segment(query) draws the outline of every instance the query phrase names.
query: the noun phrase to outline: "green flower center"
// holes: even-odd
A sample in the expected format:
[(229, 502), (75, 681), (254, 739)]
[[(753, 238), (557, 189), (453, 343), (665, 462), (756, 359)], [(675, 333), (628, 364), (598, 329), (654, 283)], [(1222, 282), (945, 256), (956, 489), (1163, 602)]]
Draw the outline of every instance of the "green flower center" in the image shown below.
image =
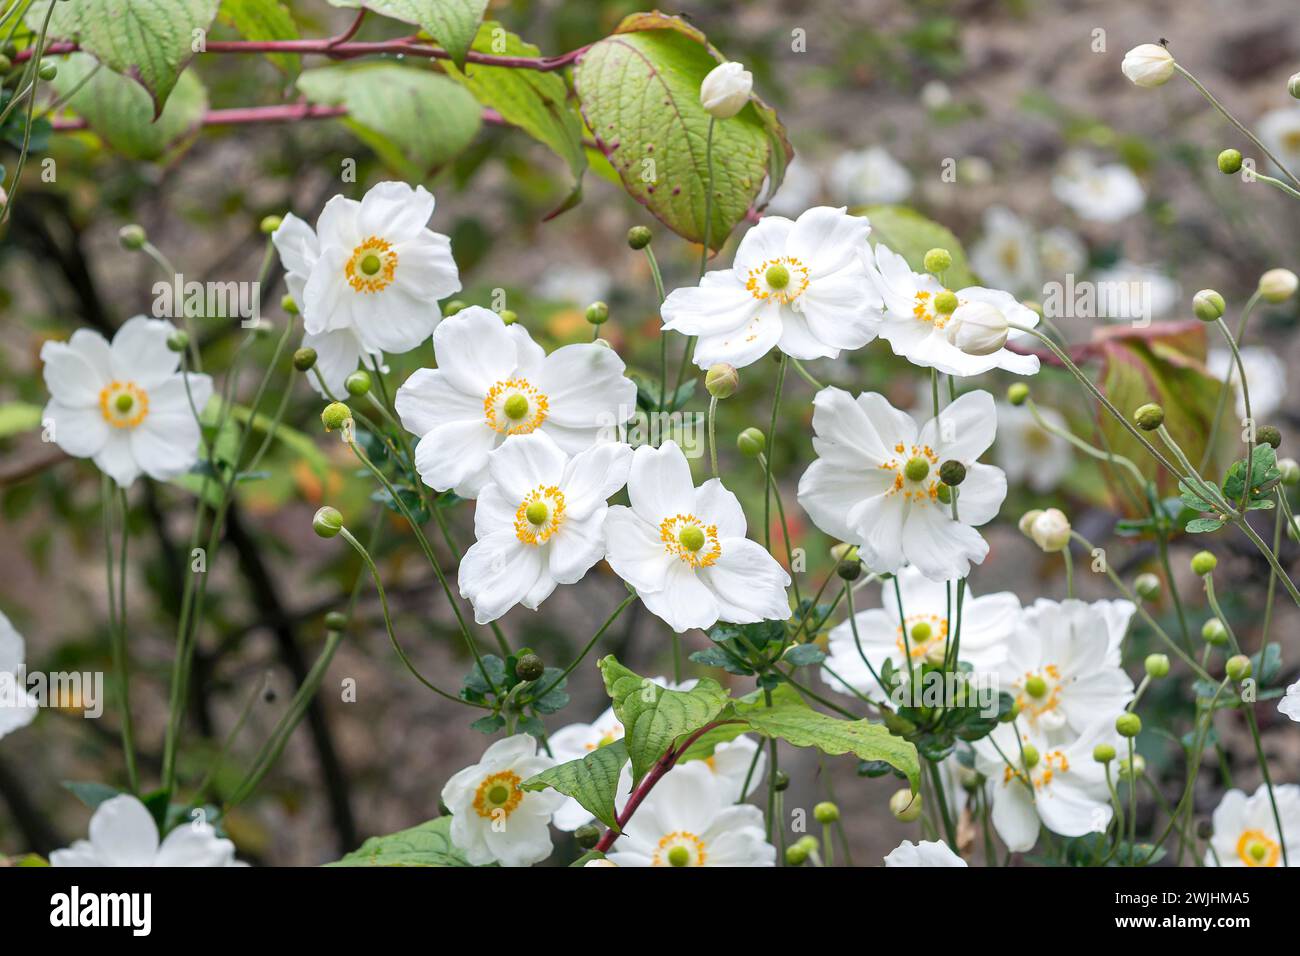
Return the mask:
[(689, 865), (690, 861), (690, 852), (686, 847), (678, 845), (671, 848), (666, 856), (671, 866), (678, 867), (684, 867)]
[(925, 622), (919, 622), (912, 627), (910, 634), (911, 640), (918, 642), (923, 642), (928, 640), (932, 633), (932, 629), (929, 623)]
[(523, 418), (528, 414), (529, 408), (529, 403), (527, 399), (524, 395), (516, 393), (508, 398), (503, 405), (503, 409), (507, 417), (513, 421), (517, 421)]
[(549, 515), (549, 510), (547, 505), (544, 501), (538, 500), (528, 505), (525, 511), (525, 517), (533, 526), (540, 526), (546, 523)]
[(500, 805), (506, 803), (509, 799), (511, 794), (509, 788), (502, 784), (495, 784), (488, 792), (487, 797), (489, 802), (496, 805)]
[(784, 288), (789, 284), (790, 274), (788, 270), (785, 266), (778, 264), (774, 264), (768, 268), (765, 274), (766, 281), (770, 288), (779, 290)]
[(365, 256), (360, 263), (360, 268), (363, 273), (368, 276), (373, 276), (381, 270), (382, 266), (382, 260), (376, 255), (372, 253)]
[(908, 460), (904, 466), (904, 473), (907, 479), (914, 482), (919, 482), (924, 480), (930, 472), (930, 463), (924, 456), (917, 456)]
[(115, 408), (119, 413), (124, 414), (128, 413), (133, 408), (135, 401), (132, 395), (126, 392), (122, 392), (117, 395), (114, 401)]
[(706, 539), (705, 533), (698, 526), (688, 525), (680, 531), (678, 538), (681, 545), (689, 551), (696, 552), (702, 548)]
[(1040, 757), (1039, 753), (1036, 748), (1027, 744), (1023, 746), (1023, 758), (1025, 769), (1031, 769), (1038, 764)]
[(1046, 681), (1041, 676), (1035, 675), (1027, 679), (1024, 686), (1025, 691), (1033, 698), (1039, 699), (1045, 696), (1048, 690)]

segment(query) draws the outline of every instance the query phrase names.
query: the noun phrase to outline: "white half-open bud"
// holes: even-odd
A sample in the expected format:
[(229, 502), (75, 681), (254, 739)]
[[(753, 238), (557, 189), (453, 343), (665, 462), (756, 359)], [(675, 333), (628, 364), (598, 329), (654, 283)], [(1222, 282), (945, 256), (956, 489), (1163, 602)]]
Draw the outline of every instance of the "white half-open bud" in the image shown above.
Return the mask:
[(1125, 76), (1137, 86), (1147, 88), (1158, 87), (1167, 82), (1174, 73), (1175, 59), (1164, 46), (1149, 43), (1140, 45), (1128, 51), (1123, 60), (1121, 68)]
[(989, 355), (1003, 348), (1007, 340), (1008, 330), (1007, 320), (1001, 311), (991, 304), (980, 301), (972, 301), (961, 305), (953, 312), (944, 329), (948, 342), (967, 354), (977, 356)]
[(1054, 507), (1026, 514), (1020, 523), (1021, 530), (1028, 536), (1043, 550), (1050, 553), (1064, 550), (1070, 541), (1071, 525), (1063, 512)]
[(1267, 271), (1260, 277), (1258, 288), (1261, 296), (1270, 303), (1277, 303), (1282, 302), (1294, 295), (1300, 282), (1294, 272), (1284, 268), (1276, 268)]
[(749, 101), (753, 85), (753, 76), (740, 62), (730, 61), (715, 67), (703, 80), (700, 90), (700, 96), (702, 107), (716, 119), (728, 119), (740, 112)]

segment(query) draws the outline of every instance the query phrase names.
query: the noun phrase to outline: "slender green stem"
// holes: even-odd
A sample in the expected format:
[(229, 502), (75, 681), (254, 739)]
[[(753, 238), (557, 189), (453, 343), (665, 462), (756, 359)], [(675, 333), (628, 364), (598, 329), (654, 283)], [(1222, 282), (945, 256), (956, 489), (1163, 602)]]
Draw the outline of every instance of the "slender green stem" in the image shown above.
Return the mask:
[(764, 542), (766, 550), (771, 551), (770, 519), (772, 470), (776, 432), (782, 389), (789, 357), (782, 352), (776, 378), (768, 433), (766, 438), (767, 446), (765, 465), (764, 513)]
[(1257, 180), (1273, 186), (1295, 199), (1300, 199), (1300, 192), (1280, 180), (1268, 175), (1257, 172), (1253, 174), (1253, 178)]
[(759, 453), (759, 463), (764, 469), (769, 488), (776, 505), (779, 520), (781, 524), (782, 533), (790, 575), (795, 597), (796, 608), (802, 601), (797, 574), (794, 568), (794, 563), (792, 541), (783, 505), (783, 500), (778, 486), (768, 467), (765, 454)]
[(1109, 461), (1128, 470), (1141, 488), (1147, 484), (1146, 479), (1133, 461), (1127, 457), (1097, 448), (1078, 436), (1049, 422), (1031, 399), (1026, 399), (1025, 404), (1037, 424), (1045, 431), (1063, 439), (1084, 453), (1096, 459)]
[(1243, 702), (1242, 708), (1250, 730), (1254, 747), (1261, 772), (1268, 793), (1272, 814), (1278, 834), (1278, 841), (1281, 846), (1284, 867), (1289, 867), (1286, 835), (1283, 826), (1266, 757), (1263, 750), (1252, 702)]
[(1253, 491), (1251, 477), (1256, 430), (1256, 424), (1253, 418), (1247, 377), (1239, 348), (1227, 326), (1221, 317), (1215, 323), (1229, 346), (1239, 377), (1246, 422), (1246, 440), (1247, 448), (1244, 481), (1241, 498), (1238, 507), (1244, 514), (1249, 506)]
[(706, 189), (704, 215), (703, 240), (699, 269), (699, 277), (703, 279), (707, 266), (712, 229), (712, 215), (714, 184), (713, 151), (713, 142), (716, 119), (711, 116), (708, 127), (706, 141)]
[(579, 654), (553, 682), (542, 691), (535, 694), (530, 695), (533, 700), (538, 700), (544, 697), (557, 687), (577, 668), (608, 629), (617, 619), (630, 603), (637, 599), (637, 594), (631, 593), (621, 602), (596, 631)]
[(934, 761), (926, 760), (925, 762), (928, 766), (945, 833), (950, 845), (955, 852), (958, 844), (955, 826), (953, 822), (946, 794), (938, 764)]
[(791, 358), (791, 363), (799, 375), (815, 389), (819, 391), (826, 387), (809, 372), (799, 360)]
[[(1231, 381), (1232, 375), (1228, 374), (1220, 388), (1210, 432), (1197, 472), (1205, 471), (1211, 460), (1218, 441), (1218, 433), (1229, 395), (1232, 391)], [(1242, 344), (1250, 316), (1262, 295), (1257, 288), (1243, 307), (1234, 340), (1239, 348)]]
[[(139, 793), (139, 780), (136, 758), (130, 698), (130, 671), (129, 654), (126, 636), (126, 599), (125, 582), (129, 534), (125, 494), (115, 487), (112, 479), (106, 473), (102, 479), (105, 555), (110, 624), (110, 650), (117, 681), (121, 707), (120, 732), (129, 786), (133, 793)], [(115, 555), (113, 545), (113, 528), (115, 517), (120, 527), (120, 557)], [(115, 561), (120, 561), (116, 575), (114, 569)]]
[(715, 422), (718, 400), (716, 396), (710, 396), (710, 402), (708, 407), (707, 426), (710, 460), (713, 479), (719, 479), (716, 439)]

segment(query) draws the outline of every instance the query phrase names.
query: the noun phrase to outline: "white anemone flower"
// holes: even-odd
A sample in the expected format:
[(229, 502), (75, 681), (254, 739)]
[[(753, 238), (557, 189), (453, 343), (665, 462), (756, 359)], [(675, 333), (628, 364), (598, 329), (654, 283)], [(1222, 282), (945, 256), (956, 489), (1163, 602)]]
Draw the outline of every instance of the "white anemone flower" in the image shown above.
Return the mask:
[(576, 584), (606, 553), (602, 530), (609, 497), (624, 486), (633, 454), (629, 445), (604, 442), (570, 458), (543, 432), (510, 437), (489, 458), (490, 482), (482, 490), (475, 506), (475, 542), (464, 555), (459, 568), (459, 592), (472, 603), (476, 622), (483, 625), (499, 618), (518, 603), (534, 611), (560, 584)]
[(27, 689), (25, 663), (25, 642), (4, 613), (0, 611), (0, 738), (32, 722), (38, 712), (39, 700)]
[(1118, 715), (1134, 697), (1134, 682), (1120, 666), (1120, 648), (1136, 606), (1127, 600), (1085, 602), (1073, 599), (1057, 602), (1041, 598), (1025, 610), (1006, 644), (1006, 654), (997, 671), (1001, 688), (1015, 697), (1020, 709), (1018, 723), (1021, 728), (1054, 744), (1082, 733), (1100, 715)]
[[(1247, 346), (1240, 350), (1242, 363), (1245, 367), (1251, 402), (1251, 415), (1257, 419), (1266, 419), (1279, 409), (1286, 396), (1287, 384), (1286, 362), (1273, 349), (1261, 346)], [(1236, 396), (1236, 413), (1239, 419), (1246, 417), (1245, 400), (1240, 388), (1240, 378), (1235, 361), (1229, 349), (1211, 349), (1207, 356), (1207, 368), (1214, 377), (1231, 385)]]
[(230, 840), (218, 837), (210, 824), (198, 821), (181, 823), (160, 841), (157, 825), (148, 810), (137, 797), (122, 793), (105, 801), (97, 807), (89, 823), (89, 839), (75, 841), (71, 847), (50, 852), (49, 861), (52, 867), (225, 867), (245, 865), (235, 859), (235, 846)]
[(616, 436), (618, 426), (635, 413), (636, 386), (624, 375), (625, 364), (614, 351), (601, 344), (586, 343), (563, 346), (548, 356), (519, 323), (507, 326), (497, 314), (480, 307), (469, 307), (442, 321), (432, 336), (438, 368), (417, 370), (398, 390), (394, 404), (405, 428), (421, 437), (415, 451), (415, 462), (424, 482), (439, 491), (452, 489), (463, 498), (476, 498), (488, 479), (488, 455), (509, 437), (541, 431), (570, 456)]
[(1038, 237), (1038, 256), (1043, 280), (1058, 280), (1068, 275), (1074, 275), (1083, 271), (1088, 263), (1088, 250), (1086, 245), (1077, 233), (1064, 226), (1056, 226), (1044, 230)]
[(967, 867), (968, 863), (947, 846), (943, 841), (923, 841), (916, 843), (906, 840), (883, 858), (885, 867)]
[(548, 825), (552, 814), (565, 800), (564, 795), (550, 789), (526, 793), (519, 787), (522, 782), (554, 765), (554, 759), (537, 753), (537, 741), (528, 734), (517, 734), (492, 743), (476, 764), (461, 770), (450, 778), (441, 793), (442, 802), (453, 815), (450, 833), (452, 843), (463, 852), (471, 865), (480, 866), (495, 862), (508, 867), (530, 866), (546, 859), (552, 851), (552, 841)]
[(863, 256), (870, 227), (867, 218), (848, 215), (844, 208), (813, 207), (794, 220), (770, 215), (751, 228), (740, 242), (731, 269), (707, 273), (697, 286), (675, 289), (662, 304), (663, 328), (698, 337), (693, 360), (701, 369), (725, 362), (739, 368), (752, 364), (774, 347), (796, 359), (836, 358), (842, 350), (858, 349), (874, 339), (880, 319), (880, 298), (868, 276)]
[(1054, 833), (1071, 838), (1105, 830), (1112, 813), (1104, 766), (1093, 759), (1093, 750), (1098, 744), (1109, 743), (1118, 751), (1127, 747), (1113, 728), (1113, 714), (1100, 717), (1082, 733), (1064, 742), (1053, 744), (1046, 737), (1027, 731), (1021, 722), (998, 725), (990, 736), (974, 743), (976, 767), (987, 779), (992, 802), (992, 822), (997, 833), (1011, 852), (1025, 852), (1037, 842), (1040, 822)]
[[(1074, 466), (1070, 443), (1040, 426), (1028, 408), (1007, 403), (997, 403), (998, 433), (993, 452), (996, 463), (1005, 473), (1009, 484), (1023, 484), (1035, 492), (1044, 493), (1055, 489), (1069, 474)], [(1038, 412), (1046, 422), (1064, 430), (1068, 428), (1066, 421), (1054, 408), (1039, 408)]]
[[(1262, 142), (1294, 173), (1300, 168), (1300, 105), (1269, 111), (1260, 117), (1257, 126), (1257, 132)], [(1276, 172), (1275, 164), (1269, 161), (1269, 165)]]
[[(855, 641), (852, 624), (846, 620), (832, 629), (828, 641), (828, 655), (822, 677), (827, 686), (846, 694), (855, 689), (864, 693), (882, 692), (871, 670), (879, 675), (886, 660), (891, 661), (896, 672), (907, 675), (909, 651), (913, 667), (920, 667), (929, 655), (943, 653), (952, 634), (949, 585), (928, 580), (918, 569), (908, 566), (899, 571), (895, 580), (881, 584), (881, 607), (859, 611), (854, 616), (858, 632)], [(1017, 596), (1009, 591), (977, 597), (969, 588), (964, 597), (958, 658), (971, 664), (976, 672), (993, 671), (1005, 655), (1005, 645), (1022, 611)]]
[(1229, 789), (1212, 815), (1213, 835), (1205, 859), (1206, 865), (1229, 867), (1280, 867), (1287, 863), (1291, 866), (1300, 866), (1300, 786), (1292, 784), (1274, 786), (1274, 793), (1285, 839), (1285, 861), (1283, 855), (1283, 840), (1279, 835), (1267, 787), (1262, 785), (1249, 798), (1242, 790)]
[(836, 198), (853, 205), (893, 204), (902, 202), (912, 193), (913, 177), (904, 165), (900, 164), (884, 147), (874, 146), (866, 149), (844, 153), (836, 160), (830, 171), (832, 190)]
[(1146, 194), (1139, 179), (1130, 167), (1121, 163), (1097, 164), (1087, 154), (1075, 153), (1066, 157), (1059, 172), (1052, 179), (1052, 190), (1056, 197), (1082, 219), (1102, 223), (1115, 223), (1141, 210), (1146, 200)]
[(720, 620), (740, 624), (789, 619), (791, 612), (786, 591), (791, 578), (767, 550), (746, 537), (746, 519), (737, 497), (714, 478), (695, 488), (687, 459), (675, 442), (668, 440), (658, 449), (643, 445), (635, 450), (627, 486), (631, 507), (611, 506), (606, 521), (607, 561), (619, 576), (635, 588), (645, 607), (680, 633), (691, 628), (707, 629)]
[(187, 473), (197, 463), (201, 433), (194, 412), (202, 413), (213, 392), (209, 376), (178, 371), (181, 356), (167, 347), (168, 337), (176, 330), (169, 323), (136, 315), (116, 331), (111, 345), (99, 332), (79, 328), (66, 343), (47, 341), (41, 348), (44, 378), (51, 397), (42, 418), (55, 443), (72, 457), (89, 458), (124, 489), (142, 473), (163, 482)]
[(1181, 291), (1178, 283), (1164, 274), (1152, 268), (1125, 260), (1121, 260), (1108, 268), (1093, 274), (1093, 282), (1096, 289), (1096, 308), (1098, 317), (1119, 321), (1142, 321), (1147, 322), (1168, 316), (1181, 300)]
[[(1020, 355), (1004, 347), (985, 355), (968, 354), (949, 341), (945, 329), (952, 317), (952, 312), (940, 312), (935, 301), (943, 293), (955, 294), (954, 310), (969, 303), (984, 303), (997, 309), (1006, 320), (1025, 327), (1035, 327), (1040, 317), (1006, 292), (974, 286), (956, 290), (947, 289), (934, 275), (913, 272), (905, 259), (882, 244), (877, 245), (868, 263), (874, 281), (884, 301), (885, 315), (879, 334), (890, 343), (894, 353), (919, 366), (935, 368), (941, 372), (957, 376), (978, 375), (997, 368), (1020, 375), (1031, 375), (1039, 372), (1040, 362), (1036, 355)], [(1008, 332), (1008, 343), (1028, 338), (1028, 333), (1013, 329)]]
[[(272, 236), (286, 271), (286, 283), (305, 320), (303, 345), (317, 350), (317, 368), (329, 389), (339, 395), (345, 378), (365, 355), (377, 360), (382, 353), (406, 353), (427, 340), (441, 317), (437, 302), (462, 288), (448, 237), (427, 229), (436, 200), (424, 187), (384, 181), (370, 188), (360, 202), (336, 194), (324, 207), (314, 229), (290, 213)], [(312, 375), (312, 386), (321, 390)]]
[(766, 839), (762, 812), (754, 805), (734, 803), (732, 795), (702, 761), (692, 761), (675, 767), (659, 781), (634, 813), (606, 858), (621, 867), (675, 866), (684, 867), (774, 867), (776, 850)]
[[(1006, 495), (1006, 478), (1000, 469), (975, 461), (992, 444), (996, 429), (994, 402), (989, 392), (973, 391), (963, 395), (922, 426), (877, 393), (864, 393), (855, 400), (846, 392), (829, 386), (814, 397), (813, 444), (818, 457), (799, 480), (798, 500), (819, 528), (836, 539), (857, 545), (863, 562), (874, 572), (896, 572), (909, 562), (931, 581), (947, 581), (968, 575), (971, 563), (982, 563), (989, 546), (975, 529), (995, 517)], [(939, 468), (950, 459), (964, 465), (966, 475), (958, 490), (956, 519), (946, 486), (940, 487)]]
[(986, 210), (983, 219), (983, 235), (971, 247), (970, 262), (978, 277), (995, 287), (1021, 294), (1032, 291), (1036, 293), (1041, 271), (1035, 235), (1032, 226), (1012, 210), (1002, 206), (993, 206)]
[(817, 171), (808, 161), (797, 155), (787, 166), (779, 189), (771, 198), (766, 208), (768, 214), (784, 216), (796, 216), (803, 211), (815, 205), (821, 192), (821, 181)]
[(1287, 688), (1285, 695), (1279, 702), (1278, 710), (1293, 721), (1300, 722), (1300, 679)]

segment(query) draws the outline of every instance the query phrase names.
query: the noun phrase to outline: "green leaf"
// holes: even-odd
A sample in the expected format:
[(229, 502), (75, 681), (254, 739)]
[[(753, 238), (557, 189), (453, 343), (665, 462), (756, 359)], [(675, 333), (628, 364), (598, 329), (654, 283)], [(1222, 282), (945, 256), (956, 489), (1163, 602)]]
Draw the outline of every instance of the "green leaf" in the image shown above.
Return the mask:
[(313, 104), (347, 107), (348, 116), (341, 121), (386, 164), (410, 181), (423, 180), (430, 171), (452, 159), (469, 145), (481, 126), (481, 111), (474, 97), (450, 79), (423, 67), (410, 67), (389, 63), (368, 63), (311, 69), (299, 75), (297, 86)]
[(826, 654), (817, 645), (804, 643), (791, 646), (783, 656), (782, 661), (796, 667), (807, 666), (818, 664), (826, 659)]
[(453, 845), (449, 833), (452, 817), (444, 816), (395, 833), (367, 839), (360, 848), (346, 855), (338, 861), (324, 865), (336, 867), (470, 867), (462, 852)]
[(600, 660), (599, 666), (616, 715), (625, 729), (625, 739), (632, 764), (633, 784), (637, 784), (658, 759), (682, 738), (702, 728), (716, 718), (728, 701), (728, 692), (713, 679), (703, 678), (689, 691), (670, 691), (624, 667), (612, 655)]
[(955, 290), (975, 284), (975, 278), (969, 268), (964, 250), (959, 240), (950, 230), (907, 207), (894, 205), (878, 205), (852, 210), (856, 214), (867, 216), (872, 226), (868, 239), (872, 246), (881, 243), (904, 258), (914, 271), (922, 272), (925, 253), (934, 248), (946, 248), (952, 256), (952, 264), (944, 276), (945, 285)]
[[(58, 2), (50, 21), (47, 38), (73, 41), (112, 71), (130, 77), (147, 90), (153, 105), (153, 117), (160, 115), (184, 68), (216, 16), (219, 0), (78, 0), (74, 3)], [(34, 29), (39, 30), (51, 0), (35, 0), (27, 13), (26, 23)]]
[[(1270, 494), (1281, 478), (1281, 474), (1276, 465), (1276, 452), (1269, 444), (1259, 444), (1254, 447), (1251, 457), (1250, 479), (1251, 483), (1251, 511), (1256, 509), (1256, 502), (1267, 502), (1267, 506), (1271, 506)], [(1243, 458), (1233, 462), (1226, 473), (1222, 487), (1225, 497), (1232, 501), (1239, 501), (1245, 489), (1246, 473), (1246, 462)]]
[(459, 66), (463, 66), (466, 56), (490, 0), (328, 0), (335, 7), (356, 9), (363, 7), (381, 15), (419, 26), (437, 40)]
[(916, 747), (911, 743), (891, 734), (885, 726), (865, 720), (848, 720), (827, 715), (810, 709), (792, 689), (784, 686), (773, 692), (771, 708), (761, 700), (735, 702), (735, 714), (754, 730), (770, 738), (777, 738), (799, 747), (813, 746), (832, 756), (850, 752), (864, 761), (882, 760), (906, 775), (914, 792), (919, 788), (919, 765)]
[(584, 51), (575, 66), (574, 81), (586, 123), (620, 177), (627, 192), (675, 232), (690, 241), (704, 242), (709, 170), (707, 140), (712, 122), (713, 200), (710, 208), (709, 245), (718, 250), (755, 202), (767, 174), (776, 186), (792, 153), (770, 108), (754, 100), (732, 118), (715, 122), (701, 105), (699, 93), (702, 80), (723, 59), (700, 31), (681, 19), (657, 13), (632, 14), (621, 22), (615, 33)]
[(40, 406), (19, 402), (7, 402), (0, 405), (0, 440), (33, 430), (41, 426), (43, 410)]
[(62, 786), (76, 796), (87, 807), (93, 810), (106, 801), (122, 794), (124, 792), (109, 785), (97, 782), (63, 781)]
[(1272, 682), (1282, 669), (1281, 647), (1277, 642), (1269, 642), (1262, 652), (1257, 652), (1250, 656), (1252, 667), (1252, 674), (1256, 681), (1257, 686), (1262, 687)]
[(1188, 521), (1184, 529), (1187, 533), (1206, 533), (1219, 530), (1224, 525), (1224, 521), (1216, 518), (1195, 518)]
[[(297, 27), (289, 10), (280, 0), (223, 0), (220, 12), (221, 20), (231, 24), (244, 39), (251, 41), (269, 41), (298, 39), (299, 35)], [(278, 53), (267, 53), (266, 58), (287, 75), (296, 75), (300, 69), (300, 57), (294, 54)]]
[(118, 154), (134, 160), (166, 160), (178, 154), (198, 133), (208, 105), (207, 94), (201, 82), (190, 72), (181, 75), (160, 116), (155, 117), (150, 95), (132, 80), (104, 68), (97, 68), (96, 60), (87, 53), (73, 53), (60, 62), (58, 74), (51, 84), (59, 95), (72, 94), (66, 105), (85, 121), (90, 129)]
[(523, 791), (535, 791), (550, 788), (572, 798), (608, 827), (617, 829), (615, 800), (621, 769), (628, 760), (627, 748), (623, 740), (616, 740), (607, 745), (599, 747), (579, 759), (560, 764), (530, 778), (520, 785)]

